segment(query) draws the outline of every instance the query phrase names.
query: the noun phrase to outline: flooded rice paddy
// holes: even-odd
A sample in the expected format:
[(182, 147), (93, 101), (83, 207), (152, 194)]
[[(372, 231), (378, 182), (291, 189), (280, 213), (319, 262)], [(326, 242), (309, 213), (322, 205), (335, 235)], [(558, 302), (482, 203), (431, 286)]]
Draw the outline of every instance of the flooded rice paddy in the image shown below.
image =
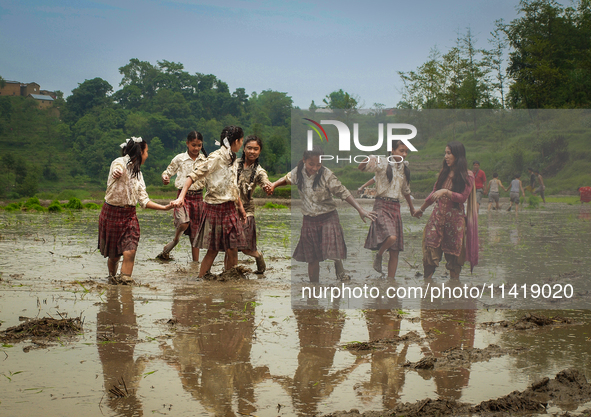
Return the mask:
[[(138, 210), (142, 233), (134, 271), (135, 286), (108, 286), (105, 261), (96, 250), (98, 212), (87, 211), (58, 214), (0, 212), (0, 331), (34, 318), (81, 318), (84, 328), (76, 335), (0, 343), (0, 415), (95, 416), (173, 415), (178, 416), (307, 416), (340, 410), (387, 411), (402, 403), (444, 398), (474, 404), (523, 390), (542, 377), (554, 377), (561, 369), (574, 368), (591, 377), (591, 311), (556, 308), (538, 313), (570, 318), (575, 322), (528, 330), (484, 325), (489, 322), (514, 321), (529, 311), (488, 307), (475, 302), (472, 309), (440, 310), (431, 305), (416, 308), (403, 300), (391, 305), (337, 310), (323, 300), (307, 300), (305, 309), (293, 308), (291, 292), (292, 283), (306, 283), (305, 264), (291, 264), (291, 223), (302, 221), (296, 210), (258, 210), (259, 247), (264, 251), (268, 269), (263, 276), (248, 274), (249, 280), (210, 282), (196, 280), (198, 266), (190, 262), (190, 245), (185, 237), (173, 252), (174, 260), (164, 263), (153, 259), (173, 235), (171, 214)], [(550, 279), (582, 283), (591, 279), (589, 207), (549, 204), (542, 208), (515, 213), (480, 211), (481, 262), (472, 275), (463, 270), (461, 282), (532, 282)], [(386, 281), (367, 266), (368, 255), (357, 249), (369, 227), (345, 211), (342, 220), (350, 256), (345, 263), (354, 283)], [(403, 207), (405, 250), (401, 255), (396, 281), (413, 280), (422, 285), (420, 241), (426, 218), (415, 221)], [(411, 366), (426, 357), (445, 358), (450, 348), (483, 349), (496, 344), (496, 355), (422, 369)], [(567, 402), (549, 405), (548, 414), (588, 410), (591, 403)], [(320, 283), (337, 284), (330, 262), (322, 263)], [(436, 272), (434, 282), (448, 282), (443, 265)], [(242, 265), (256, 270), (254, 263), (240, 254)], [(223, 257), (219, 255), (212, 272), (221, 272)], [(586, 289), (580, 287), (579, 294), (583, 303)]]

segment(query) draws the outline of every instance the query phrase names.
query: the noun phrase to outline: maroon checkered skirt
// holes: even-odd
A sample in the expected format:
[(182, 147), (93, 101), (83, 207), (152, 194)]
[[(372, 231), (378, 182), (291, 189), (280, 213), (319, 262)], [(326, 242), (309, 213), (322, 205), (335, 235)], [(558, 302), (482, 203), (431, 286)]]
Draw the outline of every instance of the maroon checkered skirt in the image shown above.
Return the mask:
[(220, 251), (237, 248), (245, 245), (243, 228), (233, 201), (229, 201), (221, 204), (212, 204), (204, 203), (204, 209), (203, 214), (193, 245), (195, 247)]
[(243, 232), (245, 244), (238, 247), (239, 250), (243, 250), (256, 251), (257, 247), (256, 243), (257, 241), (255, 216), (247, 216), (247, 223), (243, 227)]
[[(202, 193), (202, 189), (198, 191), (189, 191), (185, 197), (184, 204), (182, 207), (175, 208), (173, 214), (175, 228), (178, 228), (182, 224), (189, 222), (189, 227), (185, 230), (184, 234), (190, 237), (191, 241), (195, 239), (203, 215), (204, 205)], [(180, 195), (181, 190), (178, 190), (177, 197)]]
[(403, 228), (400, 213), (400, 203), (380, 199), (376, 199), (374, 205), (373, 211), (377, 213), (377, 220), (371, 223), (365, 243), (364, 248), (372, 250), (378, 250), (383, 242), (391, 236), (396, 236), (398, 241), (388, 250), (401, 251), (404, 249), (403, 238)]
[(323, 261), (327, 259), (346, 259), (347, 255), (347, 250), (344, 238), (344, 233), (339, 221), (339, 217), (336, 210), (334, 210), (328, 213), (313, 217), (309, 216), (304, 216), (300, 237), (299, 241), (294, 252), (293, 257), (296, 261), (309, 263)]
[(137, 249), (140, 237), (140, 228), (136, 213), (136, 207), (120, 207), (114, 206), (104, 203), (99, 218), (99, 225), (98, 248), (104, 257), (116, 258), (122, 255), (124, 251), (129, 251)]

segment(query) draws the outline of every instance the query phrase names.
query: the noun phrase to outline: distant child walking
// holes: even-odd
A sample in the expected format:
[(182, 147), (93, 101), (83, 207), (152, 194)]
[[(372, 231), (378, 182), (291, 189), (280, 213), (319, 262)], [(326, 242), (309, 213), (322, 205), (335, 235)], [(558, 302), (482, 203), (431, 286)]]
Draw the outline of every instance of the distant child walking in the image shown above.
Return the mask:
[(242, 128), (235, 126), (227, 126), (221, 133), (221, 143), (219, 149), (211, 153), (205, 161), (197, 166), (195, 170), (189, 174), (177, 199), (171, 203), (178, 207), (182, 205), (188, 190), (194, 182), (205, 181), (206, 193), (204, 197), (205, 204), (203, 214), (193, 242), (193, 247), (206, 248), (207, 252), (201, 263), (199, 274), (200, 279), (209, 271), (219, 251), (224, 251), (226, 255), (225, 262), (225, 270), (231, 269), (238, 264), (238, 247), (245, 245), (242, 227), (239, 217), (245, 220), (246, 216), (239, 194), (237, 183), (237, 170), (238, 166), (236, 154), (242, 146), (244, 134)]
[(257, 265), (257, 273), (263, 273), (266, 269), (266, 265), (262, 254), (257, 249), (257, 241), (255, 215), (255, 207), (252, 196), (253, 192), (257, 186), (270, 191), (271, 184), (268, 178), (267, 173), (259, 164), (259, 157), (263, 148), (263, 144), (261, 139), (254, 135), (250, 135), (244, 140), (242, 157), (238, 162), (238, 187), (240, 192), (240, 196), (246, 215), (247, 221), (243, 228), (244, 232), (245, 244), (238, 247), (238, 250), (249, 256), (254, 257)]
[(525, 199), (525, 195), (521, 180), (520, 181), (521, 174), (517, 173), (514, 177), (510, 184), (510, 205), (507, 211), (510, 211), (515, 202), (516, 215), (518, 211), (520, 200), (520, 196), (519, 198), (520, 190)]
[[(158, 257), (165, 259), (169, 259), (169, 255), (173, 248), (178, 244), (181, 234), (189, 235), (191, 243), (195, 239), (198, 227), (200, 223), (204, 207), (202, 194), (203, 182), (194, 182), (187, 192), (184, 205), (174, 209), (174, 223), (176, 231), (173, 240), (165, 246), (162, 252)], [(177, 196), (178, 197), (186, 181), (187, 176), (206, 160), (207, 153), (203, 147), (203, 135), (197, 131), (193, 131), (188, 134), (186, 143), (187, 151), (175, 156), (167, 168), (162, 174), (162, 180), (164, 185), (168, 185), (172, 176), (176, 175), (175, 186), (178, 189)], [(199, 247), (192, 247), (192, 260), (197, 263), (199, 259)]]
[(361, 171), (375, 172), (376, 197), (373, 209), (377, 216), (376, 220), (372, 222), (364, 246), (367, 249), (378, 251), (372, 267), (378, 272), (382, 274), (382, 256), (385, 251), (389, 251), (388, 278), (395, 278), (397, 268), (399, 251), (403, 251), (403, 230), (400, 212), (400, 201), (404, 198), (408, 204), (412, 216), (415, 210), (410, 195), (410, 171), (404, 158), (408, 155), (409, 148), (400, 140), (393, 142), (391, 155), (378, 157), (374, 155), (369, 156), (367, 161), (360, 163), (358, 167)]
[(272, 184), (270, 190), (271, 194), (276, 187), (293, 184), (297, 185), (302, 203), (303, 222), (299, 241), (294, 252), (293, 257), (296, 261), (308, 263), (308, 273), (310, 282), (319, 282), (320, 262), (329, 259), (334, 260), (336, 276), (339, 280), (346, 277), (342, 262), (347, 256), (347, 250), (333, 195), (348, 203), (357, 210), (364, 223), (366, 217), (373, 221), (377, 218), (375, 212), (368, 212), (359, 205), (349, 191), (341, 183), (332, 171), (322, 165), (319, 157), (324, 154), (320, 147), (314, 146), (313, 150), (305, 150), (302, 159), (292, 171)]
[(534, 170), (539, 186), (538, 187), (534, 192), (534, 194), (538, 193), (539, 192), (544, 204), (546, 203), (545, 198), (545, 187), (546, 189), (542, 176), (538, 170)]
[[(116, 159), (111, 163), (105, 198), (105, 203), (102, 207), (99, 219), (99, 225), (98, 248), (103, 256), (108, 258), (109, 283), (118, 284), (130, 284), (134, 282), (131, 277), (140, 236), (140, 228), (136, 213), (136, 207), (138, 203), (144, 208), (159, 210), (168, 210), (173, 207), (172, 202), (165, 206), (150, 201), (142, 174), (140, 169), (148, 157), (148, 144), (140, 138), (133, 137), (120, 145), (122, 149), (122, 157)], [(121, 268), (121, 274), (117, 277), (118, 262), (123, 255), (123, 262)]]
[(502, 187), (505, 192), (508, 190), (503, 186), (502, 182), (498, 178), (498, 173), (493, 173), (493, 179), (489, 183), (489, 189), (488, 200), (489, 202), (487, 211), (491, 211), (490, 210), (494, 201), (496, 204), (496, 210), (500, 210), (499, 201), (500, 196), (499, 191), (499, 186)]
[(476, 198), (476, 202), (479, 210), (481, 202), (482, 198), (482, 195), (487, 193), (486, 190), (486, 176), (484, 171), (480, 169), (480, 161), (473, 161), (473, 166), (472, 170), (474, 175), (475, 180)]

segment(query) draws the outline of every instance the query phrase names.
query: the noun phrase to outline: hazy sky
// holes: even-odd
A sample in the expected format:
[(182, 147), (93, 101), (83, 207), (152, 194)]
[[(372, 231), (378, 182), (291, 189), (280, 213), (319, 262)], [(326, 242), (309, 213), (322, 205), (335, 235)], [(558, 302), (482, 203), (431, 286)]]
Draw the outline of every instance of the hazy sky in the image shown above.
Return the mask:
[(436, 46), (444, 52), (453, 46), (458, 32), (464, 33), (469, 26), (481, 47), (486, 48), (495, 19), (515, 19), (518, 0), (327, 1), (312, 2), (294, 1), (251, 1), (231, 0), (209, 1), (177, 0), (164, 1), (106, 0), (0, 0), (0, 75), (8, 80), (39, 83), (42, 89), (63, 91), (66, 96), (84, 80), (100, 77), (109, 82), (116, 91), (122, 78), (117, 69), (135, 58), (155, 64), (157, 60), (181, 62), (188, 73), (211, 73), (228, 84), (231, 91), (242, 86), (249, 93), (270, 89), (288, 93), (298, 107), (307, 108), (313, 99), (318, 105), (326, 95), (341, 88), (360, 97), (366, 108), (380, 102), (389, 107), (396, 105), (400, 99), (401, 84), (397, 71), (413, 70), (427, 60), (430, 49)]

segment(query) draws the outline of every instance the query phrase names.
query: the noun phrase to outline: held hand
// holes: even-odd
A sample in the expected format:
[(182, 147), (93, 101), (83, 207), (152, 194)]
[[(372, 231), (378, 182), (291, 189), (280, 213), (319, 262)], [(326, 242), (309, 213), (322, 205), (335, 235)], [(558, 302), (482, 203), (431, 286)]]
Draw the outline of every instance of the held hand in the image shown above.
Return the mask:
[(415, 210), (413, 217), (417, 218), (421, 218), (423, 214), (423, 211), (421, 209)]
[(184, 200), (178, 199), (174, 200), (169, 203), (175, 208), (182, 207), (184, 204)]
[(165, 205), (163, 210), (167, 211), (168, 210), (175, 208), (174, 203), (173, 205), (173, 201), (172, 201), (170, 202), (166, 205), (166, 207)]
[(170, 182), (170, 177), (168, 175), (164, 174), (162, 176), (162, 181), (164, 185), (168, 185)]
[(240, 219), (242, 220), (243, 224), (246, 224), (247, 222), (247, 218), (246, 213), (243, 207), (241, 205), (239, 208), (238, 206), (238, 211)]
[(365, 219), (365, 218), (369, 218), (372, 222), (373, 221), (377, 220), (377, 213), (372, 211), (372, 212), (366, 211), (368, 210), (361, 209), (359, 212), (359, 214), (364, 223), (366, 222)]
[(119, 179), (122, 175), (123, 174), (122, 170), (121, 170), (117, 168), (117, 169), (114, 170), (112, 175), (114, 179)]
[(268, 194), (266, 195), (271, 195), (273, 193), (274, 189), (272, 185), (273, 184), (265, 184), (263, 187), (264, 191)]

